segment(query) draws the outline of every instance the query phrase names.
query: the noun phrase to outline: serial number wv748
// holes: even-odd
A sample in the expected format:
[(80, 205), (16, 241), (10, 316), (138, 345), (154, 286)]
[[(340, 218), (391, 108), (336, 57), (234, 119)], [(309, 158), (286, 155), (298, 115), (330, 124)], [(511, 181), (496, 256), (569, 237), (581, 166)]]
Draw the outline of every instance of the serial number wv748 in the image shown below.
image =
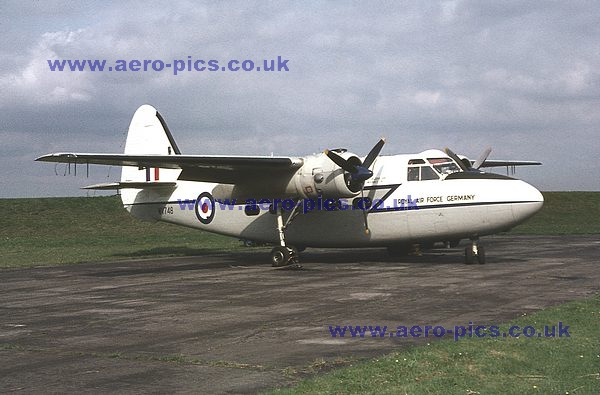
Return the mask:
[(174, 210), (172, 206), (163, 206), (165, 207), (158, 208), (158, 213), (159, 215), (174, 214)]

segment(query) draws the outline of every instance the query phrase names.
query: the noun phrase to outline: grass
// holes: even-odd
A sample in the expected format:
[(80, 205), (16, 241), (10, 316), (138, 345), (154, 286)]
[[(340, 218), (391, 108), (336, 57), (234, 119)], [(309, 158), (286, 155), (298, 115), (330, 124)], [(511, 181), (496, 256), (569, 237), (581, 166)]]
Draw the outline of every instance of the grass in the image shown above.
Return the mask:
[(597, 218), (600, 218), (600, 192), (543, 192), (545, 202), (541, 211), (524, 223), (514, 228), (510, 234), (526, 234), (549, 235), (576, 234), (600, 234), (600, 223)]
[[(147, 223), (135, 219), (124, 210), (118, 197), (76, 198), (0, 199), (0, 212), (4, 213), (0, 227), (0, 268), (66, 264), (93, 261), (166, 256), (192, 256), (217, 251), (229, 251), (241, 248), (240, 243), (235, 239), (164, 223)], [(600, 192), (546, 192), (545, 196), (546, 202), (543, 209), (526, 223), (512, 230), (510, 234), (600, 234)]]
[(499, 393), (528, 394), (532, 393), (547, 394), (600, 394), (600, 324), (600, 295), (589, 299), (572, 302), (525, 316), (501, 327), (501, 331), (507, 331), (510, 325), (533, 326), (537, 329), (547, 325), (557, 325), (557, 319), (570, 326), (570, 338), (510, 338), (464, 338), (456, 342), (448, 339), (390, 354), (370, 361), (339, 369), (313, 379), (304, 380), (294, 388), (277, 390), (271, 393), (282, 394), (406, 394), (495, 394)]
[(235, 239), (164, 223), (151, 223), (139, 221), (127, 213), (117, 196), (110, 197), (76, 198), (0, 199), (0, 212), (4, 213), (0, 228), (0, 268), (36, 266), (145, 257), (198, 255), (214, 251), (227, 251), (241, 248), (239, 242)]
[[(573, 302), (524, 317), (502, 327), (505, 332), (509, 325), (532, 325), (537, 328), (546, 325), (555, 325), (559, 320), (570, 326), (571, 339), (526, 338), (462, 339), (457, 342), (445, 340), (395, 353), (364, 363), (318, 359), (304, 373), (313, 375), (341, 365), (351, 365), (310, 380), (303, 381), (294, 389), (282, 389), (274, 392), (287, 394), (306, 393), (448, 393), (464, 394), (487, 393), (536, 393), (591, 394), (600, 393), (600, 296), (586, 300)], [(0, 207), (3, 217), (0, 227), (0, 268), (48, 265), (145, 257), (197, 255), (215, 251), (230, 251), (242, 248), (237, 240), (204, 232), (163, 223), (147, 223), (136, 220), (123, 209), (117, 196), (88, 198), (0, 199)], [(512, 230), (511, 234), (559, 235), (564, 234), (600, 234), (600, 192), (546, 192), (543, 210), (527, 222)], [(186, 362), (185, 356), (176, 355), (163, 358), (168, 362)], [(112, 358), (121, 358), (121, 353), (113, 353)], [(289, 371), (289, 375), (296, 376), (297, 372)]]

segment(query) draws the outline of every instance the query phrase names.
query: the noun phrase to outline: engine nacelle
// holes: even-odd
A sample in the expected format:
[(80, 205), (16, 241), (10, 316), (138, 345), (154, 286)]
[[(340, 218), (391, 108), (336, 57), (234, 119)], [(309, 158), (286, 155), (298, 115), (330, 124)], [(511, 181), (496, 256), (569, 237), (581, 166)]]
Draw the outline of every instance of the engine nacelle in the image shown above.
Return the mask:
[[(355, 197), (360, 191), (360, 186), (350, 182), (349, 174), (342, 169), (337, 165), (323, 153), (304, 158), (304, 164), (295, 175), (291, 184), (295, 187), (296, 193), (304, 198), (316, 198), (320, 196), (334, 199)], [(335, 151), (351, 163), (361, 164), (360, 159), (354, 154), (343, 151)]]

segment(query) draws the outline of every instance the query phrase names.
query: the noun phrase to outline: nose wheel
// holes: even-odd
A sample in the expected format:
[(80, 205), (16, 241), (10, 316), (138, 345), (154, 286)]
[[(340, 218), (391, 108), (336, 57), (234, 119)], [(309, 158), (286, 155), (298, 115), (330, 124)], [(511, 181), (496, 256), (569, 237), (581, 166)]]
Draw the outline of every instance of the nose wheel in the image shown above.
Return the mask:
[(484, 246), (479, 245), (479, 241), (476, 237), (476, 239), (471, 239), (471, 244), (465, 248), (465, 264), (472, 264), (474, 263), (485, 264), (486, 262)]

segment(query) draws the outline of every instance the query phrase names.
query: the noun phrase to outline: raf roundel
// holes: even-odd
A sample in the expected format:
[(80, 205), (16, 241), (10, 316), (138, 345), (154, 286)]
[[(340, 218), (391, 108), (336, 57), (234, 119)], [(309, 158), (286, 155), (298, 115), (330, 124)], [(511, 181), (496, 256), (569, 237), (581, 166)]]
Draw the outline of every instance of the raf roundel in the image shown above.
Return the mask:
[(215, 212), (214, 207), (214, 199), (211, 194), (207, 192), (202, 192), (198, 197), (195, 204), (195, 212), (198, 219), (201, 223), (205, 224), (209, 224), (212, 220), (214, 216)]

